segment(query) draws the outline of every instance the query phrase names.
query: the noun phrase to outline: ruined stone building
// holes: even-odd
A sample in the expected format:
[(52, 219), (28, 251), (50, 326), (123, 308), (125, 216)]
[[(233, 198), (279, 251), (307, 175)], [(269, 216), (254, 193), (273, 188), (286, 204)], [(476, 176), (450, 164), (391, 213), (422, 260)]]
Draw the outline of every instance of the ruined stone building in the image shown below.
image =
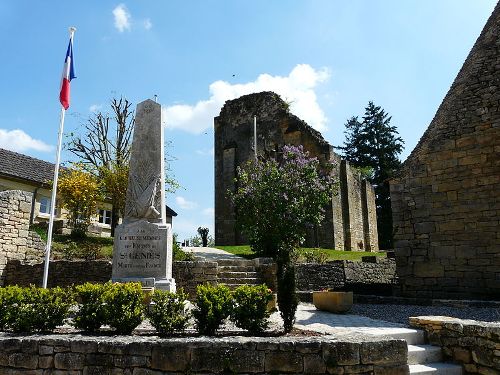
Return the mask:
[(404, 164), (397, 179), (391, 181), (391, 196), (394, 228), (397, 269), (401, 284), (401, 294), (408, 297), (435, 298), (499, 299), (500, 295), (500, 27), (500, 6), (498, 4), (472, 49), (431, 123), (418, 144)]
[(378, 250), (378, 240), (374, 189), (370, 183), (360, 178), (359, 174), (335, 153), (331, 145), (323, 139), (322, 135), (297, 117), (289, 113), (288, 106), (277, 94), (270, 92), (262, 92), (248, 95), (226, 102), (214, 124), (215, 132), (215, 241), (217, 245), (233, 245), (242, 244), (246, 242), (235, 226), (236, 220), (234, 211), (227, 194), (228, 190), (234, 190), (237, 165), (241, 166), (254, 156), (253, 117), (257, 115), (257, 151), (260, 157), (273, 157), (284, 144), (301, 145), (312, 157), (316, 157), (324, 164), (329, 162), (335, 165), (332, 172), (340, 182), (339, 194), (333, 196), (331, 204), (327, 209), (324, 221), (320, 226), (309, 231), (306, 245), (337, 249), (373, 251)]

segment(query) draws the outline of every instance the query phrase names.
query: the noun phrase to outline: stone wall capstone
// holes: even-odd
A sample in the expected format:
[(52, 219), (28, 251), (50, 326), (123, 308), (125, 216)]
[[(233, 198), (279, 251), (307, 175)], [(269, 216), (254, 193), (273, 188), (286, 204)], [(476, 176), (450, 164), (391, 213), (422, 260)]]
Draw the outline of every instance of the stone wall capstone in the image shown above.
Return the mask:
[(5, 269), (9, 261), (13, 260), (28, 261), (38, 261), (43, 258), (45, 244), (37, 234), (29, 230), (29, 224), (31, 208), (32, 193), (18, 190), (8, 190), (0, 192), (0, 286), (4, 285), (5, 279)]
[(400, 295), (409, 298), (498, 299), (500, 295), (500, 162), (500, 85), (500, 3), (495, 9), (467, 58), (431, 123), (418, 144), (404, 163), (399, 175), (390, 184), (398, 275), (401, 281)]

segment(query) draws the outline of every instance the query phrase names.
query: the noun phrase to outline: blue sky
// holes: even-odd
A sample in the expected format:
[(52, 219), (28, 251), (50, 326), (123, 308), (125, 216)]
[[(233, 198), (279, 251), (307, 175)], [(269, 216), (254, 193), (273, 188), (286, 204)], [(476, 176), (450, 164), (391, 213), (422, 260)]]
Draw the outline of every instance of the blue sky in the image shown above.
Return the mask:
[[(58, 91), (70, 25), (77, 27), (74, 42), (74, 56), (77, 79), (72, 82), (71, 105), (66, 115), (65, 133), (76, 131), (94, 110), (108, 111), (110, 98), (123, 95), (135, 104), (156, 94), (165, 111), (167, 141), (171, 141), (172, 169), (183, 188), (167, 197), (167, 203), (180, 214), (174, 221), (174, 231), (179, 233), (181, 239), (195, 235), (197, 226), (208, 226), (213, 235), (213, 118), (226, 100), (255, 91), (274, 90), (292, 103), (291, 111), (322, 132), (331, 144), (342, 145), (345, 120), (353, 115), (362, 115), (368, 101), (372, 100), (388, 112), (406, 144), (402, 160), (409, 154), (428, 125), (495, 5), (494, 0), (413, 0), (345, 1), (323, 0), (181, 1), (44, 1), (2, 0), (0, 4), (0, 38), (2, 65), (0, 72), (0, 146), (49, 161), (54, 161), (59, 115)], [(64, 152), (63, 159), (68, 160), (72, 156)]]

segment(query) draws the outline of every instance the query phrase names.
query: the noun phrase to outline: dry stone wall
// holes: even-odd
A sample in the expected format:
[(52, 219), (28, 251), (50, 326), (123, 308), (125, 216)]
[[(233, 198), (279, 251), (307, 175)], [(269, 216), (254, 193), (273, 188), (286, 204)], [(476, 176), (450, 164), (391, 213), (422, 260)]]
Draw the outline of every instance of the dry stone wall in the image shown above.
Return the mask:
[(323, 337), (202, 337), (161, 339), (149, 336), (122, 336), (88, 337), (73, 334), (59, 335), (12, 336), (0, 333), (0, 373), (17, 374), (68, 374), (81, 375), (85, 374), (144, 375), (177, 374), (216, 374), (220, 373), (245, 374), (280, 374), (284, 373), (305, 374), (331, 374), (358, 373), (382, 375), (397, 374), (408, 374), (407, 358), (407, 346), (405, 341), (385, 338), (358, 337), (354, 338), (340, 337), (333, 338)]
[(9, 261), (15, 260), (28, 261), (39, 261), (43, 256), (45, 244), (36, 233), (29, 231), (29, 224), (31, 208), (32, 193), (16, 190), (7, 190), (0, 193), (0, 287), (5, 283), (5, 269)]
[(340, 182), (341, 188), (339, 194), (332, 197), (331, 206), (327, 207), (324, 221), (316, 228), (308, 232), (307, 245), (311, 247), (321, 247), (341, 249), (374, 251), (378, 249), (378, 239), (373, 188), (369, 185), (368, 192), (363, 195), (364, 183), (359, 174), (337, 155), (330, 144), (323, 139), (322, 135), (297, 117), (288, 112), (287, 105), (277, 94), (270, 92), (264, 92), (242, 96), (237, 99), (226, 102), (214, 124), (215, 130), (214, 140), (215, 148), (215, 242), (219, 245), (235, 245), (248, 243), (236, 227), (236, 215), (226, 192), (234, 190), (237, 167), (254, 158), (253, 142), (253, 116), (257, 115), (257, 152), (260, 157), (270, 158), (277, 156), (281, 147), (287, 144), (300, 145), (313, 157), (317, 157), (321, 164), (333, 163), (334, 167), (331, 173)]
[(400, 295), (413, 298), (497, 299), (500, 294), (500, 102), (500, 5), (497, 5), (432, 121), (419, 143), (405, 162), (399, 176), (391, 182), (391, 197), (398, 273), (402, 284)]
[(424, 329), (430, 343), (442, 347), (445, 358), (462, 364), (466, 374), (500, 374), (500, 323), (491, 323), (437, 316), (410, 317), (410, 325), (416, 328)]

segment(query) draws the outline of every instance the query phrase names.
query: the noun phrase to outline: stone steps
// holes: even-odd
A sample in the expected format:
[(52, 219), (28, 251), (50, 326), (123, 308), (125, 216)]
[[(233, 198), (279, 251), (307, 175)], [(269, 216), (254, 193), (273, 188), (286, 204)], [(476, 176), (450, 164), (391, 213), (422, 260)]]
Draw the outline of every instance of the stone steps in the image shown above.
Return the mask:
[(415, 364), (421, 364), (439, 362), (443, 359), (442, 355), (442, 351), (440, 347), (431, 345), (412, 345), (408, 344), (408, 364), (412, 365)]
[(439, 362), (441, 363), (416, 364), (409, 365), (409, 374), (422, 375), (462, 375), (462, 367), (459, 365), (448, 363)]
[(244, 278), (219, 278), (219, 283), (229, 285), (236, 285), (236, 284), (240, 285), (244, 284), (249, 285), (257, 285), (261, 284), (261, 279), (257, 277), (246, 277)]
[(407, 341), (408, 349), (408, 358), (407, 362), (409, 366), (409, 374), (420, 375), (462, 375), (462, 367), (456, 364), (441, 362), (443, 360), (441, 347), (425, 344), (425, 338), (423, 330), (401, 328), (403, 329), (393, 331), (390, 336), (394, 338), (403, 339)]
[(257, 285), (262, 284), (262, 279), (257, 271), (253, 260), (240, 259), (231, 259), (217, 259), (218, 267), (218, 282), (227, 285), (232, 289), (234, 289), (241, 285)]

